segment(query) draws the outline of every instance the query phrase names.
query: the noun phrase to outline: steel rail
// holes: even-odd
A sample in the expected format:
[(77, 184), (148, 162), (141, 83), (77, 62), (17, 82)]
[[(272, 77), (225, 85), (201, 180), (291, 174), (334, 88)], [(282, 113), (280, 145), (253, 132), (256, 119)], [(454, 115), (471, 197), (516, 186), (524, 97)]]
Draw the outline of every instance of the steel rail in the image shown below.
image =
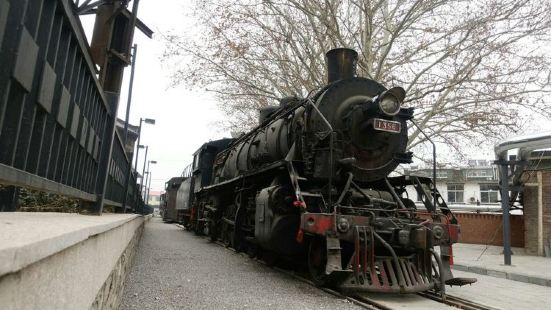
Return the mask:
[(498, 308), (493, 307), (474, 302), (463, 298), (452, 295), (446, 294), (446, 299), (444, 302), (442, 299), (436, 292), (432, 291), (426, 291), (428, 292), (416, 293), (420, 296), (451, 306), (455, 307), (459, 309), (472, 310), (498, 310)]

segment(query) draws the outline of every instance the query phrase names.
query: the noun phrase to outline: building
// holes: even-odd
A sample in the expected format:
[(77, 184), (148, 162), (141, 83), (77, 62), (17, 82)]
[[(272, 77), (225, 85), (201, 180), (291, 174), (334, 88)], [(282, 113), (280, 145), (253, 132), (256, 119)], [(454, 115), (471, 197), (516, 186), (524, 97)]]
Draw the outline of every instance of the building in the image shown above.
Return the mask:
[[(486, 160), (469, 160), (468, 165), (464, 167), (456, 168), (440, 168), (436, 170), (436, 186), (441, 195), (443, 196), (449, 205), (465, 206), (470, 205), (492, 205), (499, 206), (499, 196), (498, 175), (497, 168), (493, 165), (492, 161)], [(433, 170), (429, 168), (425, 169), (419, 169), (413, 166), (409, 169), (403, 172), (407, 175), (423, 176), (432, 178)], [(408, 188), (409, 197), (416, 202), (420, 202), (420, 198), (413, 188)]]
[[(133, 157), (133, 153), (136, 146), (135, 144), (139, 134), (139, 126), (131, 125), (133, 124), (128, 124), (128, 128), (127, 139), (125, 147), (125, 150), (128, 157), (131, 158)], [(124, 138), (124, 133), (125, 121), (119, 118), (117, 118), (116, 125), (116, 129), (122, 141)]]
[(523, 195), (523, 209), (525, 233), (525, 250), (530, 254), (551, 257), (551, 151), (541, 151), (532, 153), (523, 178), (524, 180), (523, 186), (524, 190)]
[(148, 200), (148, 205), (154, 207), (159, 207), (160, 203), (160, 197), (162, 193), (161, 191), (155, 191), (151, 190), (149, 193)]
[[(497, 168), (489, 160), (471, 160), (466, 167), (436, 169), (437, 189), (447, 202), (449, 206), (457, 211), (455, 214), (462, 226), (461, 242), (483, 244), (502, 245), (502, 220)], [(513, 246), (523, 248), (527, 254), (551, 257), (551, 151), (536, 151), (531, 154), (525, 166), (522, 176), (522, 197), (519, 203), (521, 210), (512, 211), (511, 220), (511, 241)], [(432, 178), (432, 169), (419, 169), (413, 167), (403, 172), (407, 175), (418, 175)], [(408, 187), (407, 191), (410, 198), (421, 203), (414, 189)], [(498, 211), (478, 213), (467, 212), (475, 209), (481, 211)], [(476, 206), (479, 201), (481, 206)]]

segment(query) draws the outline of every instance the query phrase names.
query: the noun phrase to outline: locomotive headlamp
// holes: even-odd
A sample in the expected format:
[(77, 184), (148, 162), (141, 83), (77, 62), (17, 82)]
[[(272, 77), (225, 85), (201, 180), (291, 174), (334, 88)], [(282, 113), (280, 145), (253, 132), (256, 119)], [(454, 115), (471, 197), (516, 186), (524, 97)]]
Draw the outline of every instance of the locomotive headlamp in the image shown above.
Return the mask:
[(378, 103), (379, 110), (383, 113), (390, 116), (396, 115), (400, 111), (400, 107), (405, 97), (405, 90), (401, 87), (394, 87), (392, 88), (381, 93), (381, 94), (374, 98), (374, 101)]
[(382, 112), (388, 115), (394, 115), (398, 113), (400, 106), (397, 99), (394, 96), (388, 95), (384, 97), (379, 101), (379, 107), (381, 111)]

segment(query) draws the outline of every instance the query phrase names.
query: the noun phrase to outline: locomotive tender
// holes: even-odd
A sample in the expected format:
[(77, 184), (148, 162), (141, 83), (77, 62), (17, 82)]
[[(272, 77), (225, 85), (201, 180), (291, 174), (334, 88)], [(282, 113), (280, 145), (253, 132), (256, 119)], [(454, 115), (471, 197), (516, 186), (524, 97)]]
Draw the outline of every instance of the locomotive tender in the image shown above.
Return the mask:
[[(269, 107), (260, 111), (260, 125), (237, 139), (208, 142), (218, 146), (205, 153), (207, 142), (195, 155), (192, 172), (193, 178), (198, 180), (208, 174), (208, 182), (192, 182), (190, 211), (184, 220), (186, 227), (241, 251), (246, 251), (253, 255), (273, 254), (306, 262), (312, 278), (317, 284), (334, 286), (343, 291), (358, 291), (412, 293), (435, 289), (444, 292), (445, 284), (458, 285), (473, 283), (474, 279), (453, 278), (450, 268), (452, 260), (452, 244), (458, 241), (459, 227), (456, 219), (436, 190), (431, 179), (411, 176), (388, 177), (400, 163), (411, 163), (412, 153), (406, 152), (408, 121), (413, 119), (413, 109), (400, 107), (406, 95), (402, 87), (387, 88), (375, 81), (356, 76), (357, 53), (352, 49), (339, 48), (327, 52), (328, 84), (305, 98), (288, 97), (281, 100), (279, 107)], [(407, 197), (406, 186), (414, 186), (426, 210), (417, 210), (415, 203)], [(439, 245), (440, 252), (433, 250)]]

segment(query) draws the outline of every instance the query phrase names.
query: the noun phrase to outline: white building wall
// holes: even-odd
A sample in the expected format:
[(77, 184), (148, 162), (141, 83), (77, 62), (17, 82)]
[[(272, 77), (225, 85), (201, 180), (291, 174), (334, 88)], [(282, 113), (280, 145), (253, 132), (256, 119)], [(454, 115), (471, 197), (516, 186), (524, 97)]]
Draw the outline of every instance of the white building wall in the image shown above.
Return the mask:
[[(464, 183), (458, 182), (460, 183), (455, 183), (453, 182), (449, 184), (463, 184), (464, 188), (463, 198), (464, 198), (463, 204), (470, 205), (476, 205), (476, 200), (481, 201), (480, 194), (480, 184), (475, 181), (468, 181)], [(446, 202), (448, 201), (448, 196), (447, 183), (437, 182), (437, 189)], [(407, 186), (406, 189), (409, 198), (415, 202), (417, 202), (417, 194), (415, 188), (412, 186)], [(471, 202), (471, 197), (474, 197), (474, 202)], [(460, 203), (454, 203), (454, 205), (460, 205)]]
[(409, 198), (415, 202), (417, 199), (417, 194), (413, 186), (407, 186), (406, 189), (407, 194)]
[(448, 196), (447, 193), (447, 184), (438, 182), (438, 180), (437, 179), (437, 183), (436, 187), (442, 197), (443, 197), (444, 201), (447, 201)]
[(470, 182), (466, 182), (465, 184), (464, 182), (464, 195), (465, 203), (470, 204), (471, 202), (471, 198), (474, 198), (473, 202), (476, 203), (477, 200), (480, 201), (480, 185), (477, 183)]
[[(436, 187), (439, 192), (444, 199), (445, 200), (447, 201), (447, 184), (438, 183), (437, 181), (437, 185)], [(409, 199), (414, 200), (412, 201), (417, 202), (417, 193), (414, 187), (412, 186), (407, 186), (406, 189)]]

